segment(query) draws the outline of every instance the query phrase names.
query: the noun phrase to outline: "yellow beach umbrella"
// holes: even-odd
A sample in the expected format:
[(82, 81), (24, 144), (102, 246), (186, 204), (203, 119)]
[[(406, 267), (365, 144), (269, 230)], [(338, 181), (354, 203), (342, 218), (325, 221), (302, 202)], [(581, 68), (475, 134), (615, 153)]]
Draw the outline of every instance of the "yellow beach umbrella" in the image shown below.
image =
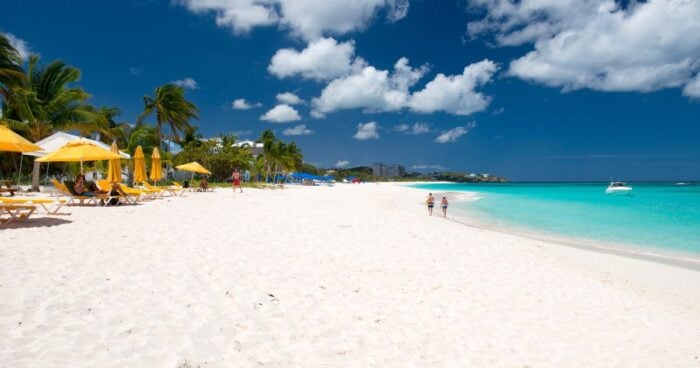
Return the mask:
[(149, 178), (155, 183), (163, 177), (163, 175), (160, 158), (161, 159), (158, 148), (154, 148), (153, 150), (151, 166), (151, 170)]
[(192, 172), (192, 179), (193, 181), (194, 173), (199, 173), (204, 174), (211, 175), (211, 172), (205, 168), (200, 164), (197, 162), (193, 162), (185, 164), (177, 166), (176, 165), (176, 169), (185, 171), (189, 171)]
[(141, 146), (138, 146), (135, 151), (133, 158), (134, 158), (134, 179), (135, 183), (140, 183), (147, 180), (147, 177), (145, 161), (145, 157)]
[(82, 172), (82, 163), (85, 161), (90, 161), (120, 159), (121, 156), (98, 146), (87, 140), (81, 138), (67, 143), (62, 147), (55, 151), (39, 158), (35, 161), (42, 162), (81, 162), (81, 174)]
[[(121, 181), (121, 159), (113, 159), (109, 160), (107, 180), (111, 183), (117, 183)], [(119, 154), (119, 149), (116, 143), (117, 142), (113, 142), (111, 146), (111, 152), (116, 153), (114, 154)]]
[(177, 166), (176, 165), (176, 169), (180, 170), (193, 172), (204, 174), (211, 175), (211, 172), (205, 168), (200, 164), (197, 162), (192, 162), (190, 163), (185, 164)]
[(41, 147), (36, 145), (8, 128), (0, 125), (0, 151), (21, 152), (32, 152), (41, 150)]

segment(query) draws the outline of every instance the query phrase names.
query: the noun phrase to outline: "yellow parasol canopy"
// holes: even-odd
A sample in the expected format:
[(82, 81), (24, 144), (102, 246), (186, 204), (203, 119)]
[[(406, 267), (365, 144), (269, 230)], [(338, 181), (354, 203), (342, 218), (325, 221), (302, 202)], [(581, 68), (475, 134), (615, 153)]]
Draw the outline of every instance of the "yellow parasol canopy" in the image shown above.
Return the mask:
[[(113, 159), (109, 160), (108, 171), (107, 181), (111, 183), (116, 183), (121, 182), (121, 163), (120, 159)], [(114, 154), (119, 154), (119, 149), (116, 143), (117, 142), (113, 142), (111, 146), (111, 152), (116, 153)]]
[(161, 159), (158, 148), (154, 148), (153, 150), (151, 166), (151, 170), (149, 178), (153, 181), (156, 182), (163, 177), (163, 176), (160, 158)]
[(28, 140), (6, 127), (0, 125), (0, 151), (23, 152), (30, 152), (37, 151), (41, 150), (41, 147), (34, 144)]
[(148, 179), (147, 177), (145, 161), (145, 157), (141, 146), (138, 146), (135, 151), (133, 158), (134, 158), (134, 179), (135, 183), (140, 183)]
[(185, 164), (177, 166), (176, 165), (176, 169), (186, 171), (194, 172), (204, 174), (211, 175), (211, 172), (202, 166), (202, 165), (197, 162), (192, 162), (190, 163)]
[(119, 159), (122, 157), (110, 151), (102, 148), (85, 139), (77, 139), (66, 144), (62, 147), (55, 151), (37, 159), (34, 161), (41, 162), (81, 162), (81, 173), (83, 161), (91, 161), (115, 159)]

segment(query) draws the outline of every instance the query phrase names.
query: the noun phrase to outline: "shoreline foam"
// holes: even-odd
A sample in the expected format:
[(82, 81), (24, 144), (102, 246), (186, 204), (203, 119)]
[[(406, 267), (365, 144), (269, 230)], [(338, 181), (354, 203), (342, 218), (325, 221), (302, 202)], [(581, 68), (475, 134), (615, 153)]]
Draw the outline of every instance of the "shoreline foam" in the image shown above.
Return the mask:
[[(451, 220), (473, 227), (532, 239), (561, 245), (621, 256), (626, 256), (700, 271), (700, 254), (670, 249), (665, 249), (632, 242), (618, 242), (600, 239), (577, 237), (531, 227), (526, 225), (509, 222), (499, 223), (500, 218), (491, 214), (485, 214), (466, 205), (457, 209), (451, 208)], [(434, 192), (436, 197), (445, 195), (449, 196), (451, 205), (455, 202), (466, 204), (473, 202), (482, 198), (479, 192), (460, 191)], [(493, 218), (490, 220), (484, 220), (481, 215)], [(425, 191), (425, 189), (406, 186), (410, 188)]]

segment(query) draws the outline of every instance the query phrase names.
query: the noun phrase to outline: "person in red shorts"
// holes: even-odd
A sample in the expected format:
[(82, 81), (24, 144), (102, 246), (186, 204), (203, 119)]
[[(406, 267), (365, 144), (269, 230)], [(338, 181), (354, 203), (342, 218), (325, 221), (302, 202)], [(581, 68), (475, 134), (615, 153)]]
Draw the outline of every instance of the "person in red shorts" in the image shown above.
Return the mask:
[(232, 175), (233, 181), (233, 192), (234, 190), (234, 193), (237, 186), (242, 194), (241, 180), (241, 176), (240, 173), (238, 169), (235, 169)]

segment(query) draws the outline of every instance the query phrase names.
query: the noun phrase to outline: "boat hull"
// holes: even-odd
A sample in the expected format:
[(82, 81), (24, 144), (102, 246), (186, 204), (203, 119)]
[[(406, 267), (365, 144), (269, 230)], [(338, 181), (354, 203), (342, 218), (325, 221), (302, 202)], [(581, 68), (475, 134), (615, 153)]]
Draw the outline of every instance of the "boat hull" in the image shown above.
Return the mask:
[(612, 188), (607, 188), (605, 192), (608, 195), (631, 195), (632, 193), (632, 188), (628, 187), (610, 187)]

